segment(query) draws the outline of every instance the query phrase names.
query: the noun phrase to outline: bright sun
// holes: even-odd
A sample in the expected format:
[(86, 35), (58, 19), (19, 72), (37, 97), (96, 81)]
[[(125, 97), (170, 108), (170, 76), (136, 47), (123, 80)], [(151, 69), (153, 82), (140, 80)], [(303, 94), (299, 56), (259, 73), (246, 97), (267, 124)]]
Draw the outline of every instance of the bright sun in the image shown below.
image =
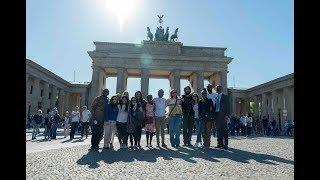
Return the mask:
[(135, 8), (136, 2), (136, 0), (107, 0), (107, 7), (110, 12), (115, 15), (118, 20), (120, 31), (122, 31), (124, 23), (127, 21), (132, 14)]

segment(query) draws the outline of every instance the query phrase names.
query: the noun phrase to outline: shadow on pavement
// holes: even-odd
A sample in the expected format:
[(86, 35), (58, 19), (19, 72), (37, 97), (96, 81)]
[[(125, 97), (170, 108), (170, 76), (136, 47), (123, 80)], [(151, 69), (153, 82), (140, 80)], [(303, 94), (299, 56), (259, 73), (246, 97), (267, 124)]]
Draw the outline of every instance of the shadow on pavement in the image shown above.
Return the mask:
[(143, 149), (128, 149), (110, 150), (94, 151), (90, 151), (86, 154), (81, 157), (77, 162), (77, 164), (82, 165), (89, 165), (89, 168), (95, 168), (99, 167), (98, 162), (103, 161), (109, 164), (122, 161), (123, 162), (143, 161), (150, 162), (156, 162), (158, 158), (162, 158), (165, 160), (172, 160), (176, 158), (182, 159), (190, 163), (197, 163), (196, 158), (206, 160), (212, 162), (220, 162), (215, 158), (225, 158), (229, 159), (233, 161), (244, 163), (249, 163), (249, 160), (254, 160), (261, 163), (277, 165), (278, 164), (270, 161), (274, 161), (279, 163), (294, 164), (294, 161), (275, 156), (250, 152), (232, 148), (229, 148), (229, 150), (215, 149), (210, 148), (206, 152), (198, 149), (180, 147), (176, 149), (164, 148), (156, 149), (158, 148), (152, 148), (147, 150)]

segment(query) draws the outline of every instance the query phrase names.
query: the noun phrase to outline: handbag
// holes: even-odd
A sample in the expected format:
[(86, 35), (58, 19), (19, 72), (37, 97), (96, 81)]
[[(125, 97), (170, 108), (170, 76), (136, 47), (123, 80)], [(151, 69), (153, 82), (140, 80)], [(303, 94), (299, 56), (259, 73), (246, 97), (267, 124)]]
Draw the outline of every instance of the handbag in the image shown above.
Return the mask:
[(166, 117), (165, 121), (167, 122), (169, 119), (172, 113), (172, 112), (176, 106), (177, 102), (178, 99), (176, 99), (173, 109), (171, 110), (168, 116), (169, 117)]

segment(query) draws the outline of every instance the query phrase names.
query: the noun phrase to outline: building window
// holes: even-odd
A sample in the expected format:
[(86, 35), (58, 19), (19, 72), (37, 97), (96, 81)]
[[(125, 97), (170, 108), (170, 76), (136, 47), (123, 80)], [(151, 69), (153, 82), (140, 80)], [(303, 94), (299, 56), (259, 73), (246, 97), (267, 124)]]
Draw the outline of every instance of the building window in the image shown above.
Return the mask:
[(40, 96), (41, 97), (43, 97), (43, 89), (41, 89)]
[(51, 99), (51, 92), (49, 92), (48, 100), (49, 99)]
[(33, 90), (33, 86), (31, 86), (30, 89), (30, 94), (32, 94)]

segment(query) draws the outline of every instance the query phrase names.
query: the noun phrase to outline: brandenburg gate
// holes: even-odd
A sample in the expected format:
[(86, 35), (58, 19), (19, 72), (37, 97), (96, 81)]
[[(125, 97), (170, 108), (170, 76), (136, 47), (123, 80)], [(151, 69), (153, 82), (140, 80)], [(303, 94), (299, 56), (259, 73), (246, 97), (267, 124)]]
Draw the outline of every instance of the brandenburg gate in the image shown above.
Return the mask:
[(168, 26), (165, 34), (161, 25), (157, 29), (154, 40), (149, 27), (147, 28), (149, 40), (144, 40), (141, 44), (125, 43), (101, 42), (95, 42), (95, 51), (87, 51), (92, 60), (92, 80), (89, 86), (89, 95), (88, 104), (92, 103), (94, 98), (100, 95), (102, 91), (106, 86), (106, 77), (117, 77), (117, 82), (116, 93), (123, 93), (127, 88), (127, 81), (128, 77), (141, 77), (141, 91), (144, 97), (148, 94), (149, 84), (149, 78), (165, 78), (169, 79), (170, 85), (170, 89), (176, 89), (180, 95), (180, 79), (188, 79), (194, 92), (200, 93), (204, 86), (204, 80), (206, 79), (214, 86), (218, 84), (223, 86), (224, 93), (227, 93), (227, 82), (228, 64), (234, 59), (225, 55), (226, 48), (216, 47), (185, 46), (180, 42), (174, 42), (177, 37), (178, 28), (168, 41)]

